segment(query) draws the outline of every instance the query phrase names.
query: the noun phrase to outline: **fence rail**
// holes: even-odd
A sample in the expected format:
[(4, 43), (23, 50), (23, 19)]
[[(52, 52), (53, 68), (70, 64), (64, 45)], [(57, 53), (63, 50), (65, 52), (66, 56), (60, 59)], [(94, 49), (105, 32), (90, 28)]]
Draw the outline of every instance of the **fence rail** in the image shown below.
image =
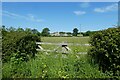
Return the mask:
[(74, 43), (55, 43), (43, 42), (36, 42), (36, 44), (42, 44), (55, 45), (69, 45), (82, 46), (90, 46), (90, 44), (86, 44)]
[[(72, 51), (68, 46), (69, 45), (79, 46), (77, 45), (82, 46), (91, 46), (89, 44), (85, 44), (73, 43), (56, 43), (42, 42), (36, 42), (36, 44), (37, 44), (39, 49), (35, 49), (38, 51), (52, 52), (59, 52), (64, 53), (68, 53)], [(58, 47), (52, 50), (47, 50), (43, 49), (42, 44), (53, 45), (58, 45)], [(78, 54), (86, 54), (86, 52), (81, 52), (83, 53), (79, 52)], [(63, 49), (60, 51), (57, 50), (61, 47)]]

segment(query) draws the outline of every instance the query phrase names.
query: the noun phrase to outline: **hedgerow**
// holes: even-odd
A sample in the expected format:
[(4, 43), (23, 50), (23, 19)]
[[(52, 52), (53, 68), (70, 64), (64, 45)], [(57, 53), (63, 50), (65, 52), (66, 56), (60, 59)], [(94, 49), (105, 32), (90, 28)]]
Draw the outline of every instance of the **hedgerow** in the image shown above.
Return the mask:
[(113, 74), (115, 76), (120, 76), (120, 28), (108, 28), (110, 29), (103, 30), (96, 33), (92, 36), (91, 35), (90, 45), (91, 43), (91, 48), (89, 52), (88, 53), (91, 57), (91, 58), (94, 62), (99, 64), (99, 69), (103, 71), (104, 72), (109, 72)]
[(36, 46), (35, 41), (40, 41), (40, 39), (37, 35), (33, 34), (28, 34), (23, 31), (24, 32), (20, 32), (15, 31), (11, 32), (6, 32), (4, 36), (3, 34), (2, 45), (2, 58), (3, 62), (6, 62), (10, 60), (12, 56), (13, 57), (16, 57), (17, 60), (17, 58), (21, 58), (25, 61), (28, 60), (28, 56), (30, 59), (30, 57), (34, 57), (36, 52)]

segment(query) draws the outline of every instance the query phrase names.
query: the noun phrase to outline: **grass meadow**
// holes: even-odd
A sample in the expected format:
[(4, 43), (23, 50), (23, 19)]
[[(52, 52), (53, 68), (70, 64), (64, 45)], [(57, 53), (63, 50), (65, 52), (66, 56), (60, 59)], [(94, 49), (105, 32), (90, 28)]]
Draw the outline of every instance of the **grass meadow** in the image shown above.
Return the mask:
[(57, 43), (65, 42), (70, 43), (74, 43), (87, 44), (89, 41), (89, 37), (42, 37), (41, 40), (42, 42), (46, 42)]
[[(80, 45), (75, 45), (78, 44), (88, 44), (89, 42), (89, 37), (42, 37), (41, 40), (43, 42), (58, 43), (66, 42), (64, 43), (68, 42), (66, 43), (71, 43), (74, 45), (68, 45), (68, 46), (73, 52), (74, 53), (83, 52), (87, 52), (89, 50), (90, 46)], [(56, 48), (57, 46), (58, 48), (58, 45), (54, 45), (50, 44), (51, 45), (47, 44), (43, 44), (42, 47), (46, 50), (52, 50)]]

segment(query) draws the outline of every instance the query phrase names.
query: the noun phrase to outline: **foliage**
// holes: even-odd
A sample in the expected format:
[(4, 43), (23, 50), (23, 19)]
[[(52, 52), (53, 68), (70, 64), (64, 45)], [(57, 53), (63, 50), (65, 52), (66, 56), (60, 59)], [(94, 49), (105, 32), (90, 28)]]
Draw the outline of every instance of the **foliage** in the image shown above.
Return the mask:
[(70, 32), (66, 32), (66, 33), (68, 36), (72, 36), (72, 33)]
[[(3, 63), (3, 70), (2, 68), (3, 75), (2, 73), (3, 78), (52, 78), (65, 78), (69, 79), (78, 78), (107, 78), (112, 77), (98, 70), (98, 66), (93, 64), (90, 64), (88, 59), (89, 57), (85, 54), (75, 54), (78, 53), (80, 51), (85, 51), (90, 47), (79, 47), (81, 46), (76, 47), (74, 46), (70, 46), (72, 50), (73, 49), (74, 50), (73, 53), (64, 54), (53, 52), (38, 52), (35, 57), (34, 59), (30, 59), (29, 61), (25, 62), (21, 62), (21, 60), (23, 60), (25, 56), (24, 55), (20, 55), (23, 57), (19, 58), (19, 53), (20, 52), (14, 53), (14, 54), (11, 59), (12, 60), (6, 63)], [(42, 41), (51, 42), (61, 42), (65, 40), (66, 40), (71, 43), (88, 43), (89, 37), (81, 37), (83, 38), (76, 37), (72, 38), (74, 37), (42, 37)], [(48, 49), (48, 47), (52, 49), (51, 47), (53, 46), (54, 47), (53, 45), (51, 46), (45, 45), (44, 47), (46, 46)], [(18, 58), (16, 58), (17, 56)]]
[(19, 28), (15, 31), (22, 32), (25, 30), (23, 28)]
[(65, 32), (58, 32), (61, 34), (65, 34)]
[(38, 36), (31, 34), (32, 35), (27, 35), (23, 37), (19, 40), (16, 42), (17, 48), (18, 51), (22, 54), (26, 54), (27, 57), (28, 54), (32, 56), (30, 57), (34, 57), (36, 52), (37, 52), (36, 49), (37, 46), (35, 42), (38, 41), (36, 42), (40, 42), (40, 38)]
[(87, 59), (87, 56), (83, 54), (79, 55), (75, 54), (65, 54), (51, 53), (42, 52), (38, 53), (35, 59), (31, 59), (30, 61), (21, 63), (22, 64), (17, 64), (13, 65), (11, 64), (12, 62), (7, 63), (3, 64), (3, 78), (72, 78), (70, 79), (75, 78), (101, 78), (110, 77), (105, 74), (99, 71), (98, 72), (97, 66), (94, 66), (90, 65)]
[(13, 32), (17, 29), (13, 27), (9, 27), (11, 28), (8, 28), (9, 33), (10, 32)]
[(120, 76), (120, 28), (109, 28), (109, 29), (101, 31), (98, 32), (91, 37), (91, 42), (90, 40), (91, 46), (91, 51), (90, 49), (89, 54), (95, 62), (96, 63), (100, 64), (99, 65), (99, 69), (103, 71), (104, 72), (108, 71), (113, 73), (113, 75), (118, 76)]
[(26, 60), (28, 55), (32, 55), (34, 58), (34, 56), (36, 52), (36, 46), (35, 41), (40, 41), (40, 39), (37, 35), (33, 34), (29, 34), (24, 31), (14, 31), (10, 29), (10, 31), (5, 30), (2, 32), (4, 32), (2, 40), (2, 50), (3, 54), (2, 52), (2, 58), (3, 62), (9, 61), (12, 56), (16, 53), (20, 55), (19, 56), (20, 58), (22, 54), (25, 54), (26, 56)]
[(73, 30), (73, 36), (77, 36), (78, 32), (78, 30), (79, 29), (75, 28)]
[(27, 34), (31, 34), (32, 32), (33, 31), (29, 28), (26, 28), (25, 31)]
[(82, 36), (90, 36), (96, 33), (97, 32), (99, 31), (85, 31), (87, 32), (82, 32), (80, 33), (84, 35)]
[(41, 34), (43, 35), (41, 36), (49, 36), (50, 34), (49, 30), (50, 32), (49, 28), (45, 28), (43, 29)]
[(32, 33), (37, 35), (40, 36), (41, 35), (39, 31), (37, 29), (33, 29), (32, 32)]
[(17, 50), (17, 48), (16, 50), (17, 46), (16, 44), (17, 40), (18, 40), (23, 36), (25, 36), (25, 33), (21, 32), (22, 33), (12, 32), (7, 32), (4, 36), (3, 34), (2, 45), (2, 57), (3, 61), (7, 61), (10, 60), (11, 54), (18, 51)]
[(5, 26), (3, 25), (1, 30), (2, 32), (2, 37), (4, 37), (7, 32)]

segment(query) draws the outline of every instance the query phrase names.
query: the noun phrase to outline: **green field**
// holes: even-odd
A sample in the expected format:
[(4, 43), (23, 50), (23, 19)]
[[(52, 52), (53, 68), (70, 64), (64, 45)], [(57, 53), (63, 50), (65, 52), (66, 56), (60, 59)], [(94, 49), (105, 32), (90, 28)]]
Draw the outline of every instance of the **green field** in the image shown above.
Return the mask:
[[(89, 42), (89, 37), (41, 37), (41, 41), (44, 42), (57, 43), (67, 42), (68, 43), (73, 43), (73, 45), (68, 45), (69, 48), (74, 52), (87, 52), (89, 48), (89, 46), (79, 45), (74, 45), (77, 44), (88, 44)], [(52, 50), (56, 48), (57, 47), (59, 46), (57, 45), (53, 45), (49, 44), (51, 45), (47, 44), (42, 44), (42, 47), (46, 50)]]
[(89, 37), (41, 37), (41, 41), (44, 42), (58, 43), (64, 42), (71, 43), (76, 43), (85, 44), (89, 42)]
[[(68, 54), (64, 54), (60, 53), (52, 52), (39, 51), (36, 55), (36, 57), (27, 62), (19, 62), (18, 64), (14, 64), (11, 61), (3, 64), (3, 77), (6, 78), (100, 78), (111, 77), (106, 74), (105, 74), (98, 70), (98, 66), (91, 63), (90, 64), (89, 57), (88, 58), (87, 54), (77, 54), (75, 53), (82, 52), (87, 52), (89, 50), (90, 46), (87, 46), (72, 45), (68, 46), (70, 47), (72, 51)], [(76, 43), (83, 44), (87, 44), (89, 40), (89, 37), (42, 37), (42, 42), (60, 43), (61, 42), (65, 41), (69, 43)], [(57, 47), (57, 45), (53, 45), (43, 44), (42, 47), (47, 50), (52, 50)]]

